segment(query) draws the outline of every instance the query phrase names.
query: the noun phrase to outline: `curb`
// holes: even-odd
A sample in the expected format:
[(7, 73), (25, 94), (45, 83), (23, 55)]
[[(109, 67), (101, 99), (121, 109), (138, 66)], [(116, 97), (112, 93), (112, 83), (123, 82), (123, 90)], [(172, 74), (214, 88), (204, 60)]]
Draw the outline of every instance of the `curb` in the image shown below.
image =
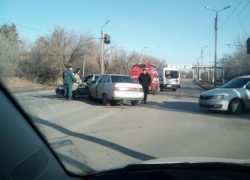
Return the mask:
[(208, 89), (209, 91), (209, 89), (195, 82), (194, 83), (202, 88), (207, 91)]
[[(22, 94), (29, 94), (38, 93), (51, 91), (52, 93), (52, 91), (55, 92), (55, 90), (42, 90), (40, 91), (34, 91), (21, 93), (13, 93), (13, 95)], [(56, 95), (56, 94), (55, 93), (55, 95)]]

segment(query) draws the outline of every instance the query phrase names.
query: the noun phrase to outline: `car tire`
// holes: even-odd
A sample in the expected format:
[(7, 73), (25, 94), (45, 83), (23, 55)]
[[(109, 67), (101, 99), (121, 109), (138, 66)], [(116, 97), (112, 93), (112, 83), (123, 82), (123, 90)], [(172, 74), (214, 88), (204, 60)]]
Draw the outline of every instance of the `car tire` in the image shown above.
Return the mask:
[(105, 105), (106, 107), (109, 103), (109, 102), (108, 98), (106, 94), (103, 94), (102, 99), (104, 107)]
[(176, 91), (178, 89), (173, 89), (171, 90)]
[(88, 99), (91, 100), (92, 100), (92, 97), (90, 91), (88, 91)]
[(241, 114), (241, 113), (243, 109), (243, 105), (241, 101), (239, 100), (241, 99), (234, 99), (230, 101), (229, 105), (228, 110), (230, 114), (237, 115)]
[(76, 97), (76, 93), (75, 89), (72, 93), (72, 98), (75, 98)]
[(116, 102), (112, 100), (111, 102), (110, 100), (110, 105), (112, 106), (116, 105)]
[(138, 101), (131, 101), (131, 105), (133, 106), (137, 106), (138, 105)]

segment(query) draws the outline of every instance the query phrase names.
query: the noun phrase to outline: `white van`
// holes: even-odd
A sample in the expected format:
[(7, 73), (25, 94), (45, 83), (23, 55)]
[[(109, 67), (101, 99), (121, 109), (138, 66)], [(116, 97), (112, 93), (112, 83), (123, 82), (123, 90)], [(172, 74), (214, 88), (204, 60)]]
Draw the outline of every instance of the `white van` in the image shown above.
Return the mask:
[(158, 73), (160, 85), (160, 90), (163, 91), (163, 89), (173, 89), (171, 90), (176, 91), (177, 88), (180, 88), (180, 70), (178, 68), (172, 67), (167, 67), (165, 68), (158, 68)]

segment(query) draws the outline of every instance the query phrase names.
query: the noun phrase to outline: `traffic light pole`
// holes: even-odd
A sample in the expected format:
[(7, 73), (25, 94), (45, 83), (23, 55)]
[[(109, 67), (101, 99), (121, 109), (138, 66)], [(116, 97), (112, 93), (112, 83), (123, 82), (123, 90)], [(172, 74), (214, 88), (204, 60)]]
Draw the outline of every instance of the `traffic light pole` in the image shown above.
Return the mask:
[(103, 32), (101, 29), (101, 74), (104, 74), (104, 41), (103, 36)]

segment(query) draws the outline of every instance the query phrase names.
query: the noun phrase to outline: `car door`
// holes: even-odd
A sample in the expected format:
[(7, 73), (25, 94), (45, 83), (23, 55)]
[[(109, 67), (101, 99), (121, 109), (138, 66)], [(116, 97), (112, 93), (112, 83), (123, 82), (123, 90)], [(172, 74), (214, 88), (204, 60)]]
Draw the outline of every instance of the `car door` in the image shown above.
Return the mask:
[(97, 97), (97, 88), (99, 83), (102, 78), (102, 77), (103, 76), (99, 77), (96, 81), (88, 82), (88, 85), (89, 91), (92, 97), (98, 98)]
[(246, 95), (247, 93), (246, 102), (246, 108), (250, 108), (250, 82), (246, 87)]
[(97, 89), (97, 98), (102, 99), (103, 92), (104, 92), (107, 79), (108, 76), (106, 75), (104, 75), (98, 84)]
[(86, 77), (82, 82), (79, 88), (79, 94), (82, 95), (87, 95), (88, 93), (88, 86), (91, 81), (92, 83), (93, 77), (93, 75), (90, 75)]
[(87, 82), (86, 84), (87, 80), (91, 77), (89, 76), (84, 77), (82, 78), (82, 82), (80, 83), (78, 91), (80, 95), (84, 95), (88, 93), (86, 86), (87, 88)]

